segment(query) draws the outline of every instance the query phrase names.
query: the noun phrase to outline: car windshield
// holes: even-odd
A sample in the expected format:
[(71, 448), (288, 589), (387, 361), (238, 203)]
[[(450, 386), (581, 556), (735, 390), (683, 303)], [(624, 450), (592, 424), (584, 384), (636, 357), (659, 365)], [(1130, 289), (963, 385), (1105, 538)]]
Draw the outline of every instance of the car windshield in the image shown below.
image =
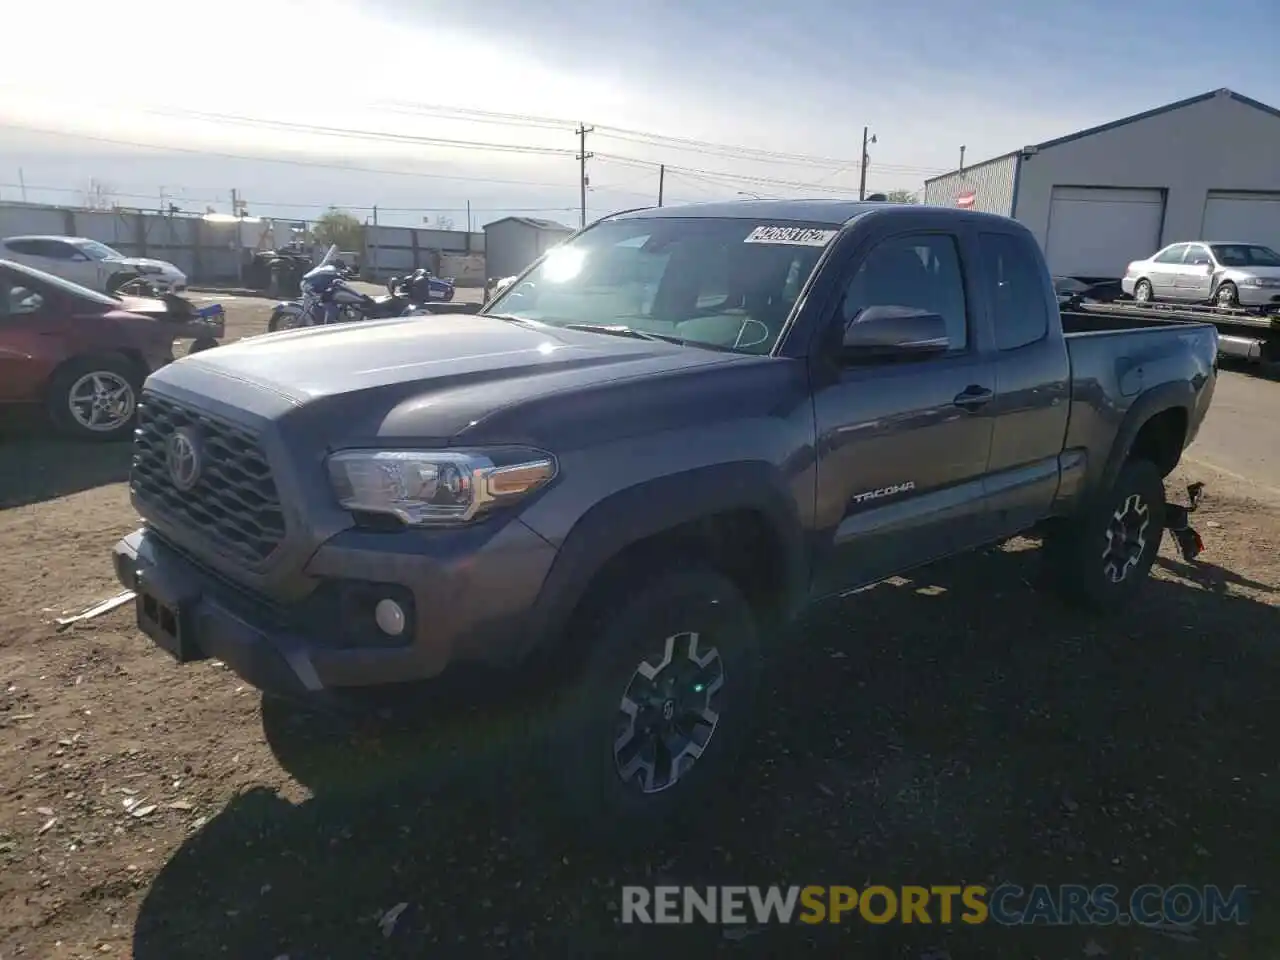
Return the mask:
[(89, 240), (78, 240), (75, 244), (79, 250), (94, 260), (102, 260), (114, 258), (124, 258), (123, 254), (97, 241)]
[(1217, 244), (1210, 247), (1220, 265), (1232, 267), (1249, 267), (1253, 266), (1280, 267), (1280, 254), (1267, 246), (1255, 244)]
[[(31, 280), (49, 287), (56, 288), (65, 294), (106, 306), (118, 307), (121, 301), (62, 278), (28, 266), (10, 262), (6, 262), (5, 266), (11, 274), (22, 275)], [(14, 275), (14, 282), (20, 282)]]
[(582, 325), (617, 328), (678, 339), (687, 343), (767, 355), (777, 342), (785, 322), (824, 249), (839, 232), (832, 224), (750, 219), (650, 217), (605, 221), (548, 252), (533, 270), (499, 296), (484, 312), (561, 327)]

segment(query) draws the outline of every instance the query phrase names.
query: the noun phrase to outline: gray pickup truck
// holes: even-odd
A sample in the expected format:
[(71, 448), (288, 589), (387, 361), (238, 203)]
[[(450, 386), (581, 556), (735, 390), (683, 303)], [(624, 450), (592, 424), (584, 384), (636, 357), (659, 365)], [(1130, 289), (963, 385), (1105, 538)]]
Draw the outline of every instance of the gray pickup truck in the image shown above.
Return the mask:
[(317, 700), (430, 677), (446, 685), (458, 664), (547, 673), (558, 689), (534, 727), (555, 751), (551, 778), (565, 787), (565, 809), (594, 821), (658, 817), (699, 806), (688, 798), (732, 760), (748, 731), (766, 650), (809, 603), (1026, 531), (1043, 536), (1048, 570), (1067, 596), (1102, 611), (1122, 606), (1147, 577), (1167, 526), (1164, 481), (1196, 434), (1216, 386), (1216, 333), (1212, 325), (1133, 325), (1098, 314), (1066, 318), (1089, 329), (1068, 332), (1035, 239), (1016, 221), (973, 212), (875, 203), (762, 201), (648, 209), (606, 217), (548, 253), (479, 314), (403, 319), (271, 334), (181, 360), (154, 373), (145, 385), (130, 486), (144, 525), (113, 548), (118, 577), (136, 591), (139, 628), (182, 663), (216, 656), (262, 691)]

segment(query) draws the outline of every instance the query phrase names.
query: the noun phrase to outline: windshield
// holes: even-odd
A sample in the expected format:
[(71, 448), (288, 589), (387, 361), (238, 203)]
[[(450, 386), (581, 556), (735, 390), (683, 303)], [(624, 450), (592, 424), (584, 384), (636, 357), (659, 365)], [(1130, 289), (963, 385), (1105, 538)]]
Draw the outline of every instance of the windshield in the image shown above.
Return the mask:
[(526, 276), (503, 293), (483, 312), (506, 315), (555, 326), (588, 324), (623, 327), (699, 344), (758, 354), (770, 353), (792, 308), (823, 251), (839, 230), (830, 224), (719, 218), (659, 218), (607, 220), (553, 250)]
[(91, 240), (80, 240), (75, 244), (79, 250), (94, 260), (117, 259), (123, 259), (125, 255), (99, 242)]
[(1280, 267), (1280, 254), (1266, 246), (1255, 244), (1217, 244), (1210, 247), (1219, 264), (1224, 266), (1237, 267), (1263, 266), (1268, 267)]
[(120, 307), (120, 301), (80, 285), (40, 270), (16, 263), (9, 262), (4, 265), (12, 274), (23, 275), (36, 282), (58, 290), (64, 293), (78, 298), (113, 307)]

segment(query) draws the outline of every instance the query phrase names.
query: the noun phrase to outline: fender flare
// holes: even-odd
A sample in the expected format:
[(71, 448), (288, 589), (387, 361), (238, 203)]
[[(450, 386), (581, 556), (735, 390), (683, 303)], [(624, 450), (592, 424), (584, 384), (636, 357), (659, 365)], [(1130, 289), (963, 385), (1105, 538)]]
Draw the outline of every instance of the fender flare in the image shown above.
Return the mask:
[(1131, 406), (1122, 419), (1096, 490), (1102, 491), (1110, 489), (1124, 464), (1128, 458), (1137, 435), (1145, 424), (1154, 417), (1170, 409), (1181, 409), (1189, 414), (1194, 401), (1195, 391), (1189, 382), (1178, 381), (1162, 384), (1142, 394)]
[(535, 645), (552, 646), (559, 640), (596, 574), (608, 561), (633, 544), (696, 520), (736, 510), (750, 510), (762, 514), (782, 549), (786, 577), (785, 594), (788, 612), (798, 608), (807, 597), (809, 573), (805, 540), (796, 503), (775, 467), (764, 462), (738, 462), (693, 469), (648, 480), (617, 492), (597, 502), (578, 518), (561, 546), (531, 612), (533, 624), (526, 653)]

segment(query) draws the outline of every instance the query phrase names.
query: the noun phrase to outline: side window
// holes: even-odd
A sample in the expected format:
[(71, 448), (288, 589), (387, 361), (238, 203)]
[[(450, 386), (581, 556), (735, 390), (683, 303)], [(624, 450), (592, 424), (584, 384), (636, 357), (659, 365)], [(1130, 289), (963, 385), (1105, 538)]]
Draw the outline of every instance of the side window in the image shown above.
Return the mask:
[(993, 311), (993, 319), (997, 348), (1002, 351), (1015, 349), (1043, 339), (1048, 333), (1048, 312), (1039, 264), (1023, 242), (1010, 234), (982, 233), (979, 240), (983, 264), (984, 280)]
[(1187, 251), (1183, 259), (1183, 263), (1187, 265), (1202, 265), (1211, 263), (1208, 248), (1202, 245), (1193, 244), (1188, 246)]
[(56, 240), (41, 240), (34, 242), (38, 244), (37, 255), (60, 261), (70, 261), (75, 259), (76, 249), (70, 244)]
[(37, 292), (27, 287), (10, 283), (0, 277), (0, 318), (9, 318), (22, 316), (39, 312), (43, 305), (43, 297)]
[(946, 322), (951, 352), (962, 351), (967, 347), (968, 323), (964, 284), (956, 242), (952, 236), (940, 234), (915, 234), (891, 238), (882, 242), (872, 249), (848, 283), (842, 303), (842, 318), (846, 325), (865, 309), (872, 306), (895, 306), (931, 312), (942, 316)]
[(1187, 248), (1188, 244), (1174, 244), (1158, 254), (1153, 259), (1154, 262), (1164, 264), (1180, 264)]
[(5, 248), (13, 253), (21, 255), (36, 255), (38, 252), (38, 241), (30, 240), (9, 240), (4, 243)]

